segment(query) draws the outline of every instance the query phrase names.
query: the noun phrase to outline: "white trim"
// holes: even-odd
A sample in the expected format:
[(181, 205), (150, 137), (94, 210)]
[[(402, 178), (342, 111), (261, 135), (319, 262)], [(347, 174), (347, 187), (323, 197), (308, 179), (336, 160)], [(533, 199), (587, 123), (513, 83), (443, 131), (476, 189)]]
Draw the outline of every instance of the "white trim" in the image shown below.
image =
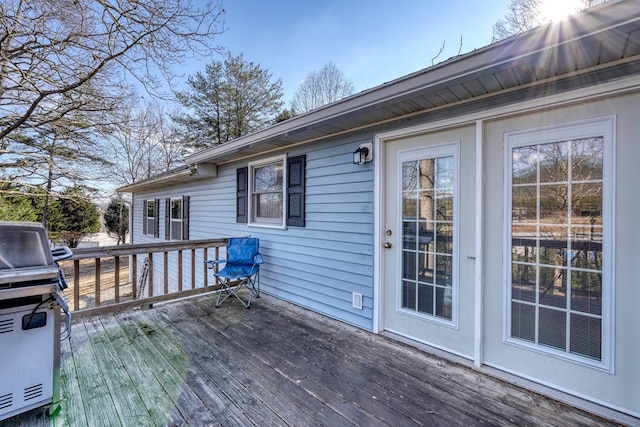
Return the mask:
[[(565, 360), (613, 374), (615, 357), (614, 334), (614, 295), (614, 267), (615, 205), (614, 201), (615, 189), (615, 115), (577, 121), (530, 129), (504, 133), (504, 162), (505, 174), (503, 194), (505, 202), (504, 206), (503, 279), (503, 339), (504, 343)], [(603, 136), (603, 240), (602, 255), (603, 259), (602, 272), (603, 277), (602, 300), (602, 338), (601, 360), (597, 361), (567, 352), (512, 338), (510, 333), (511, 319), (510, 309), (511, 305), (511, 287), (509, 283), (511, 275), (511, 242), (512, 170), (511, 153), (513, 148), (592, 136)]]
[[(248, 164), (248, 191), (247, 212), (248, 216), (247, 221), (247, 226), (252, 227), (286, 229), (287, 195), (287, 157), (285, 153), (284, 155), (275, 156), (250, 162)], [(282, 214), (281, 222), (265, 222), (257, 221), (254, 217), (253, 194), (253, 173), (255, 168), (279, 163), (281, 163), (283, 168), (282, 173)]]
[(484, 221), (484, 194), (483, 190), (484, 178), (484, 140), (483, 136), (484, 124), (481, 119), (476, 122), (476, 136), (475, 140), (476, 148), (475, 162), (476, 170), (475, 205), (475, 269), (474, 274), (475, 278), (474, 289), (475, 287), (474, 300), (474, 365), (481, 368), (483, 361), (483, 343), (484, 339), (483, 328), (483, 255)]
[(382, 220), (385, 217), (379, 213), (384, 209), (385, 181), (382, 177), (386, 160), (386, 145), (378, 136), (374, 136), (374, 151), (376, 153), (374, 164), (374, 248), (373, 252), (374, 258), (373, 285), (373, 307), (372, 332), (378, 334), (383, 330), (384, 317), (382, 313), (383, 306), (381, 301), (383, 293), (382, 284), (385, 271), (383, 260), (383, 245), (382, 240), (384, 235), (384, 224)]

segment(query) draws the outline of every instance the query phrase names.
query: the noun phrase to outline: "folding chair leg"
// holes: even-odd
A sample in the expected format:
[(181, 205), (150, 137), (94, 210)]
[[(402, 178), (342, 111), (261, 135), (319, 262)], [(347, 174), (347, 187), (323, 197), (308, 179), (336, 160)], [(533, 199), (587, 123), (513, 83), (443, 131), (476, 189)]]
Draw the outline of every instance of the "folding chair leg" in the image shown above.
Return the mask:
[[(217, 299), (215, 306), (215, 308), (219, 308), (222, 303), (228, 299), (231, 294), (231, 292), (228, 279), (225, 279), (225, 280), (221, 282), (221, 286)], [(223, 292), (226, 292), (226, 295), (222, 299)]]
[[(250, 308), (252, 293), (253, 284), (249, 278), (245, 278), (239, 283), (235, 286), (231, 287), (229, 279), (227, 279), (221, 283), (221, 289), (220, 289), (215, 307), (217, 308), (232, 295), (246, 308)], [(245, 303), (242, 299), (237, 292), (244, 286), (246, 286), (248, 290), (248, 301)], [(222, 296), (223, 292), (227, 292), (223, 298)]]

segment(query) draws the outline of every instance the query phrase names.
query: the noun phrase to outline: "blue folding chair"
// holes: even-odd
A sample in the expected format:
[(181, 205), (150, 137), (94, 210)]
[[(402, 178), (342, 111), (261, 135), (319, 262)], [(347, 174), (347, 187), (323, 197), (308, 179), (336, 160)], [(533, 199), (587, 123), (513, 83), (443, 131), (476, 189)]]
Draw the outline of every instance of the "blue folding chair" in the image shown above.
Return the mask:
[[(221, 288), (217, 300), (215, 307), (217, 308), (232, 295), (236, 297), (246, 309), (250, 307), (252, 297), (255, 293), (256, 298), (260, 298), (259, 275), (260, 265), (264, 263), (264, 259), (259, 252), (259, 238), (229, 238), (227, 248), (227, 256), (226, 260), (209, 260), (205, 261), (210, 269), (214, 269), (216, 265), (223, 263), (225, 264), (221, 270), (213, 273), (213, 276), (220, 279)], [(245, 286), (248, 291), (248, 298), (246, 302), (240, 297), (238, 293)]]

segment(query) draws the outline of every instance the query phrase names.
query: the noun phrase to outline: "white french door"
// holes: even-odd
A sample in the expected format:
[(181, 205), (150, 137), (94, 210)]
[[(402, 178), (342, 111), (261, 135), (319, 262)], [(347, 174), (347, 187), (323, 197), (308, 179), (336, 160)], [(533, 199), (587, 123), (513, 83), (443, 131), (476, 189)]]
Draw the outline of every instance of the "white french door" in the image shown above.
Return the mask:
[[(461, 168), (462, 155), (474, 152), (473, 146), (468, 150), (462, 150), (462, 136), (473, 138), (473, 128), (467, 132), (457, 131), (417, 136), (385, 143), (385, 165), (384, 170), (385, 190), (383, 250), (384, 273), (382, 291), (382, 312), (384, 329), (406, 337), (464, 354), (472, 349), (473, 287), (474, 213), (473, 209), (474, 191), (473, 153), (466, 160), (471, 162), (471, 167)], [(464, 329), (466, 344), (449, 344), (453, 341), (460, 341), (461, 325)], [(460, 317), (461, 306), (472, 312)], [(466, 255), (461, 263), (461, 253)]]

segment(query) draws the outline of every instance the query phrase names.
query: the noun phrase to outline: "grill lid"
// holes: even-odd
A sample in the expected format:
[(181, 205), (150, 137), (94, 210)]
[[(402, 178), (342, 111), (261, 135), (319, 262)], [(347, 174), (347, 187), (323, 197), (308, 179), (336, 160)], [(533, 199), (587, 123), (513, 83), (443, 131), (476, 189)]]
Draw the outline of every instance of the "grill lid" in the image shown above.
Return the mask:
[(0, 270), (11, 269), (18, 269), (28, 267), (43, 267), (55, 265), (54, 264), (46, 233), (42, 225), (36, 223), (14, 222), (0, 222)]

